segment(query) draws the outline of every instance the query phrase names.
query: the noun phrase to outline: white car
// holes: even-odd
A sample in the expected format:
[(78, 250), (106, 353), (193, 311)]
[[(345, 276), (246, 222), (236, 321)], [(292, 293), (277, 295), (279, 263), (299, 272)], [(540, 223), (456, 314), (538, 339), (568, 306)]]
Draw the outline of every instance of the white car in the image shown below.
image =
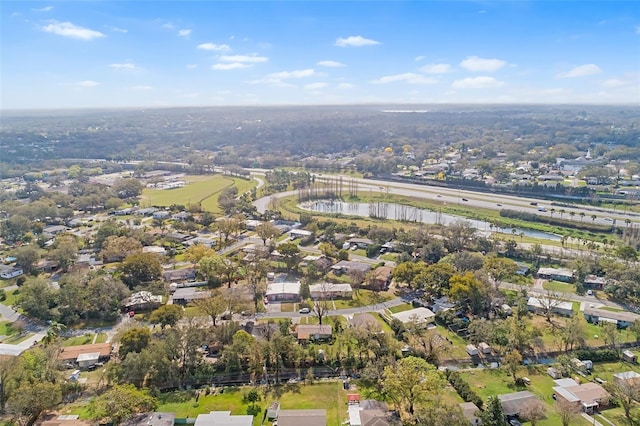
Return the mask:
[(305, 307), (305, 308), (300, 309), (299, 312), (301, 314), (306, 314), (310, 313), (310, 309)]

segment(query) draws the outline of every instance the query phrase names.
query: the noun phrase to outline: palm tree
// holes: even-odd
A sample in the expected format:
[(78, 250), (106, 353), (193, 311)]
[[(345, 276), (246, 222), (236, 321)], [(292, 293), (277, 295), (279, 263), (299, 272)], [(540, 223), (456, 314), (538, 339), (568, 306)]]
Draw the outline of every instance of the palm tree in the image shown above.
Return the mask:
[(582, 222), (585, 216), (585, 213), (584, 212), (580, 212), (579, 214), (581, 218), (581, 222)]
[(556, 209), (555, 208), (551, 208), (550, 211), (550, 216), (553, 217), (553, 215), (556, 211)]
[(566, 210), (565, 209), (560, 209), (559, 211), (562, 219), (564, 213), (566, 213)]
[(56, 341), (60, 335), (60, 334), (66, 327), (65, 325), (57, 322), (52, 322), (47, 329), (46, 335), (42, 338), (42, 343), (46, 346)]
[(570, 215), (572, 221), (574, 216), (575, 216), (575, 213), (576, 212), (572, 211), (569, 213)]
[(597, 217), (595, 214), (592, 214), (591, 217), (592, 221), (594, 222)]

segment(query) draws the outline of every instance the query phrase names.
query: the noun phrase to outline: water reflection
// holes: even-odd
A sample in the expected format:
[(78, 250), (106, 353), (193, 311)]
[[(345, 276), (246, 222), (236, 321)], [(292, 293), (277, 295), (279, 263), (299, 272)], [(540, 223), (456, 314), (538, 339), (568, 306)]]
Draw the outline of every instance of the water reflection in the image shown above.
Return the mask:
[(446, 225), (459, 220), (465, 220), (469, 222), (477, 229), (484, 232), (501, 232), (509, 234), (522, 235), (533, 238), (560, 241), (562, 236), (545, 232), (510, 227), (499, 229), (488, 222), (466, 218), (454, 215), (392, 203), (375, 202), (371, 203), (352, 203), (337, 201), (320, 200), (307, 202), (300, 204), (300, 208), (322, 213), (336, 213), (356, 216), (424, 223)]

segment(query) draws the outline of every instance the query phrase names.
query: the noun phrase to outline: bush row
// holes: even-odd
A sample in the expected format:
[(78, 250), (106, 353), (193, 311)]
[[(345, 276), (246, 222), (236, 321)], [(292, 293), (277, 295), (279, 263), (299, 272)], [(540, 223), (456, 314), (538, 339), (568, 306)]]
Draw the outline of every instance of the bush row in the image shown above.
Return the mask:
[(483, 400), (472, 390), (467, 382), (462, 378), (458, 372), (454, 371), (447, 370), (446, 375), (447, 379), (452, 386), (463, 400), (467, 402), (471, 402), (475, 404), (481, 410), (483, 406)]
[(581, 360), (590, 360), (594, 362), (600, 362), (617, 361), (619, 360), (619, 356), (618, 352), (610, 349), (596, 350), (580, 349), (573, 352), (573, 355), (577, 358)]
[(586, 221), (577, 222), (573, 220), (567, 220), (560, 218), (543, 216), (532, 213), (506, 209), (500, 209), (500, 216), (508, 218), (517, 219), (529, 222), (534, 222), (563, 227), (594, 232), (611, 232), (614, 227), (607, 225), (602, 225)]

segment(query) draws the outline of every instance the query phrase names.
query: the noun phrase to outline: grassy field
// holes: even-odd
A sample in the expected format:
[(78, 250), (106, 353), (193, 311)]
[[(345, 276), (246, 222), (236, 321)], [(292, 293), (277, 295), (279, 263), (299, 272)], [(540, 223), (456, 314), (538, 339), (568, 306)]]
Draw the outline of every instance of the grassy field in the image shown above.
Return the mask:
[[(545, 373), (546, 367), (542, 366), (534, 366), (532, 367), (521, 367), (517, 374), (518, 377), (528, 377), (531, 381), (531, 385), (527, 386), (517, 386), (510, 375), (506, 371), (499, 369), (475, 369), (461, 372), (462, 377), (467, 381), (473, 391), (486, 401), (489, 396), (504, 394), (526, 390), (530, 391), (538, 397), (546, 406), (546, 412), (547, 418), (537, 423), (537, 425), (546, 426), (556, 426), (561, 424), (560, 419), (554, 408), (554, 402), (552, 398), (552, 387), (555, 386), (552, 378)], [(589, 425), (584, 419), (578, 417), (570, 424), (575, 425)]]
[(389, 311), (394, 314), (397, 313), (407, 311), (414, 308), (413, 307), (412, 305), (407, 303), (408, 304), (397, 305), (399, 306), (394, 306), (389, 308)]
[(95, 334), (91, 333), (87, 333), (81, 336), (78, 336), (67, 339), (62, 342), (62, 347), (85, 345), (92, 344), (95, 337), (95, 343), (105, 343), (108, 337), (106, 333), (98, 333), (97, 339)]
[[(261, 400), (258, 404), (262, 409), (261, 413), (254, 418), (253, 425), (260, 425), (263, 413), (272, 401), (279, 401), (282, 409), (327, 409), (327, 426), (339, 426), (346, 417), (346, 392), (342, 390), (341, 382), (323, 382), (311, 385), (297, 384), (288, 384), (270, 388), (260, 388)], [(230, 411), (235, 415), (246, 414), (248, 405), (242, 400), (251, 387), (243, 387), (241, 388), (225, 388), (224, 393), (200, 397), (197, 404), (193, 397), (177, 402), (172, 402), (168, 395), (163, 397), (157, 411), (164, 412), (175, 412), (177, 418), (194, 418), (199, 414), (219, 410)]]
[(11, 291), (6, 291), (6, 299), (0, 303), (10, 307), (14, 305), (16, 303), (19, 296), (19, 291), (20, 290), (16, 289)]
[(543, 288), (550, 291), (566, 293), (575, 293), (575, 287), (573, 284), (569, 284), (556, 281), (548, 281), (543, 284)]
[(0, 336), (10, 336), (18, 332), (12, 328), (12, 323), (8, 321), (3, 321), (5, 322), (0, 322)]
[(239, 195), (255, 186), (255, 182), (237, 178), (233, 178), (221, 175), (212, 175), (203, 176), (185, 176), (186, 187), (168, 190), (158, 189), (145, 189), (142, 195), (141, 206), (168, 206), (174, 204), (178, 204), (187, 205), (200, 203), (203, 210), (215, 213), (220, 213), (217, 201), (219, 193), (224, 189), (233, 186), (237, 186)]
[(368, 290), (363, 290), (359, 290), (357, 296), (354, 292), (353, 298), (350, 300), (335, 300), (335, 304), (337, 309), (343, 309), (359, 307), (363, 306), (374, 305), (378, 303), (382, 303), (392, 299), (392, 296), (387, 293), (383, 292), (376, 293), (372, 291)]

